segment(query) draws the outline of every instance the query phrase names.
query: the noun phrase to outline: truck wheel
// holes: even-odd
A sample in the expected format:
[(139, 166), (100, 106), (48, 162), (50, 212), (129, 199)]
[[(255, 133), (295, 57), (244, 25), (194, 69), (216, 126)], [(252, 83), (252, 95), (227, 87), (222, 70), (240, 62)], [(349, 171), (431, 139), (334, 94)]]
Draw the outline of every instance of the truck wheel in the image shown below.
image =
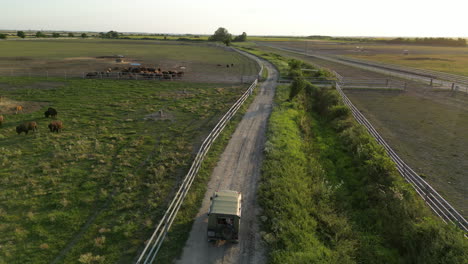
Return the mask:
[(224, 239), (227, 240), (231, 240), (233, 236), (233, 232), (234, 233), (232, 228), (230, 227), (225, 227), (224, 229), (223, 227), (222, 234)]

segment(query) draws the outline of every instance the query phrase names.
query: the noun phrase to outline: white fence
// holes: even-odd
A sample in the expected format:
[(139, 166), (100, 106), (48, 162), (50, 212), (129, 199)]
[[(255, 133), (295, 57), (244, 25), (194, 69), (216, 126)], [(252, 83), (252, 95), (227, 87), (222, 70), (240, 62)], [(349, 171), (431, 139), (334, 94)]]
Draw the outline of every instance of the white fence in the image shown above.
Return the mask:
[[(243, 94), (232, 106), (216, 125), (203, 142), (188, 172), (179, 188), (166, 211), (143, 250), (140, 254), (136, 263), (139, 264), (141, 263), (148, 264), (153, 262), (171, 226), (196, 176), (207, 153), (215, 140), (220, 134), (228, 123), (251, 94), (257, 85), (259, 79), (255, 79), (248, 89)], [(258, 76), (262, 75), (263, 67), (262, 65)]]
[(412, 186), (434, 212), (445, 222), (452, 222), (468, 233), (468, 221), (459, 213), (438, 193), (403, 161), (386, 142), (372, 125), (356, 107), (352, 103), (344, 93), (337, 82), (336, 87), (342, 98), (344, 103), (348, 106), (356, 120), (361, 124), (365, 126), (369, 132), (376, 140), (380, 144), (384, 147), (388, 154), (395, 163), (399, 172)]

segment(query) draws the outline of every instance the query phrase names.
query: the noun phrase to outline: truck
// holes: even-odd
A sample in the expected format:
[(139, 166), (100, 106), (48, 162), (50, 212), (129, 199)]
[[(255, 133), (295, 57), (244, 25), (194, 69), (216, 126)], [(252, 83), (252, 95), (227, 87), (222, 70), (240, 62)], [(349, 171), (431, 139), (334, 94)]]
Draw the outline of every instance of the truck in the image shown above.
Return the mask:
[(208, 214), (208, 225), (207, 232), (208, 242), (212, 241), (223, 240), (235, 243), (239, 243), (239, 236), (241, 213), (242, 196), (240, 192), (229, 190), (215, 191), (213, 195), (214, 196), (210, 197), (211, 202)]

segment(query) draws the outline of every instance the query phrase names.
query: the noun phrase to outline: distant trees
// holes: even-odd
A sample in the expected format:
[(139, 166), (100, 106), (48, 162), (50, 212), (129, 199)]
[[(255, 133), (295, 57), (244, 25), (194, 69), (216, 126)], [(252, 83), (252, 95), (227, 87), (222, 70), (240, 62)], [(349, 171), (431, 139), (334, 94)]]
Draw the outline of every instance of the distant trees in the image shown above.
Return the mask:
[(223, 28), (224, 27), (219, 27), (214, 33), (212, 36), (210, 36), (208, 40), (211, 41), (219, 41), (223, 42), (224, 40), (230, 36), (230, 35), (227, 29)]
[(87, 38), (88, 37), (86, 33), (82, 33), (81, 36), (81, 38)]
[(233, 41), (236, 42), (245, 42), (247, 40), (247, 36), (246, 32), (244, 32), (240, 35), (235, 37)]
[(55, 38), (59, 38), (61, 35), (58, 33), (54, 32), (53, 34), (52, 32), (52, 37)]
[(43, 38), (47, 36), (43, 33), (44, 32), (39, 31), (38, 32), (37, 31), (35, 35), (36, 37), (37, 38)]
[(7, 37), (7, 35), (2, 33), (0, 33), (0, 39), (6, 39)]
[(466, 39), (460, 38), (456, 39), (452, 38), (416, 38), (412, 39), (408, 38), (403, 38), (399, 37), (401, 38), (397, 38), (387, 41), (388, 43), (397, 44), (412, 44), (427, 45), (448, 46), (465, 47), (467, 44)]
[(228, 30), (222, 27), (219, 27), (214, 33), (213, 35), (208, 38), (208, 41), (218, 41), (223, 42), (226, 46), (230, 46), (231, 42), (235, 42), (246, 41), (247, 39), (247, 34), (244, 32), (240, 35), (236, 37), (233, 40), (232, 34), (229, 33)]
[(68, 37), (74, 37), (74, 34), (72, 33), (68, 33)]
[(112, 30), (106, 33), (102, 33), (104, 32), (99, 33), (99, 36), (102, 38), (119, 38), (120, 36), (121, 35), (117, 32)]
[(22, 31), (18, 31), (17, 34), (17, 36), (21, 38), (25, 38), (26, 36), (24, 32)]

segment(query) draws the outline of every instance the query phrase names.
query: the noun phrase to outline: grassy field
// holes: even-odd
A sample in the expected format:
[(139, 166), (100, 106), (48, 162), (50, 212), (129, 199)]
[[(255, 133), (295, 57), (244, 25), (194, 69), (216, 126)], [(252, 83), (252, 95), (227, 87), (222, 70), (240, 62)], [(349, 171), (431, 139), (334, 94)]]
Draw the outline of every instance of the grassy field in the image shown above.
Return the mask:
[[(160, 67), (164, 70), (179, 70), (181, 66), (185, 67), (185, 80), (207, 82), (206, 81), (239, 83), (243, 75), (255, 75), (259, 70), (256, 63), (233, 51), (222, 48), (209, 43), (194, 43), (134, 40), (81, 39), (48, 39), (44, 40), (34, 40), (0, 41), (0, 73), (4, 76), (16, 72), (38, 72), (43, 74), (48, 70), (51, 77), (53, 72), (62, 77), (65, 72), (77, 74), (81, 76), (82, 72), (93, 71), (104, 71), (108, 68), (119, 67), (130, 67), (129, 63), (138, 63), (155, 67)], [(95, 58), (101, 56), (111, 56), (114, 55), (125, 55), (124, 63), (117, 63), (111, 58)], [(226, 64), (233, 63), (234, 67), (226, 68)]]
[(373, 61), (387, 63), (412, 67), (417, 68), (437, 71), (461, 75), (468, 76), (468, 52), (465, 54), (418, 54), (405, 56), (403, 55), (381, 54), (371, 55), (357, 55), (351, 56), (356, 58)]
[[(312, 41), (295, 41), (273, 42), (271, 44), (297, 49), (304, 52), (314, 53), (317, 52), (334, 55), (345, 55), (367, 60), (396, 64), (424, 69), (432, 70), (468, 76), (468, 47), (446, 47), (424, 46), (393, 44), (363, 43), (342, 43), (331, 41)], [(410, 55), (403, 55), (403, 50), (408, 50)]]
[[(0, 263), (48, 263), (57, 258), (58, 262), (73, 263), (127, 263), (131, 261), (161, 215), (165, 204), (176, 184), (184, 174), (200, 141), (245, 87), (197, 83), (94, 80), (34, 79), (0, 77), (0, 92), (6, 99), (21, 103), (25, 108), (25, 113), (4, 115), (6, 120), (0, 130), (1, 157), (0, 182)], [(59, 111), (58, 119), (64, 122), (63, 133), (51, 134), (46, 127), (49, 121), (42, 114), (50, 105)], [(39, 124), (39, 131), (27, 135), (17, 135), (14, 127), (20, 123), (34, 120)], [(163, 110), (163, 116), (159, 116), (159, 110)]]
[[(468, 217), (468, 206), (466, 202), (468, 189), (467, 185), (468, 179), (468, 160), (464, 157), (468, 157), (468, 138), (465, 133), (468, 129), (468, 114), (465, 109), (440, 103), (426, 98), (421, 98), (398, 93), (386, 93), (367, 91), (348, 92), (348, 96), (353, 102), (366, 116), (395, 150), (413, 169), (421, 175), (445, 198), (466, 217)], [(464, 99), (463, 94), (459, 98)]]

